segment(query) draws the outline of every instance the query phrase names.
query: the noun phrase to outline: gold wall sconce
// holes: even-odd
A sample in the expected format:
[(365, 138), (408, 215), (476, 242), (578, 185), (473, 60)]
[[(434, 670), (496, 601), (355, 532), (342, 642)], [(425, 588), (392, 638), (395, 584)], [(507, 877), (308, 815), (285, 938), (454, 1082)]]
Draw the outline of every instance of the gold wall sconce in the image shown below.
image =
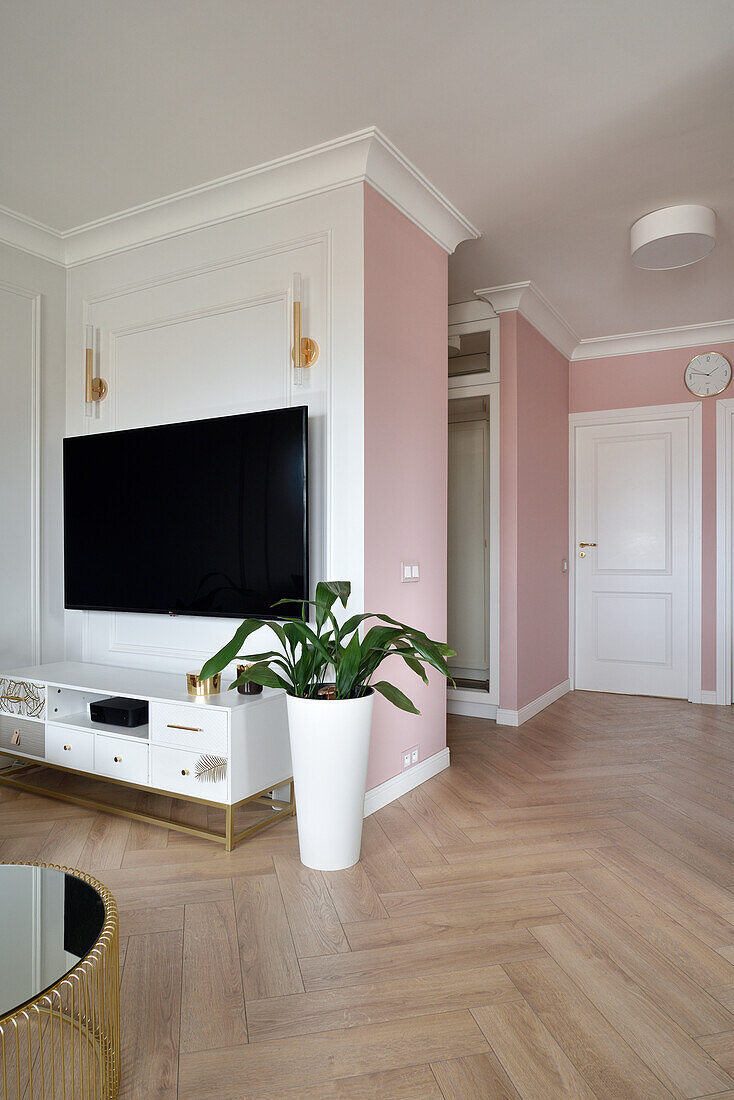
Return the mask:
[(302, 307), (302, 283), (300, 273), (295, 273), (293, 279), (293, 339), (292, 358), (296, 374), (296, 384), (301, 384), (302, 378), (302, 368), (311, 366), (317, 361), (319, 354), (319, 346), (315, 339), (303, 336), (302, 331), (303, 322)]
[(99, 377), (94, 377), (94, 340), (95, 334), (93, 326), (87, 324), (86, 328), (85, 371), (85, 401), (87, 405), (87, 414), (91, 415), (92, 404), (102, 400), (107, 396), (108, 388), (106, 381)]

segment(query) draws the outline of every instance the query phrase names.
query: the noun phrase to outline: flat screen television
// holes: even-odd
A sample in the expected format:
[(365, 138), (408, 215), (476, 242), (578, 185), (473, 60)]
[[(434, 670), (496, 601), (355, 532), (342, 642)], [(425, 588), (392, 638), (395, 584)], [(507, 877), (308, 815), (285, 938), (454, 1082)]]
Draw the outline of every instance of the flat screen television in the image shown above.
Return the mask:
[(278, 599), (308, 599), (307, 408), (298, 407), (64, 439), (63, 447), (65, 608), (72, 609), (238, 617), (289, 614), (295, 609), (271, 609)]

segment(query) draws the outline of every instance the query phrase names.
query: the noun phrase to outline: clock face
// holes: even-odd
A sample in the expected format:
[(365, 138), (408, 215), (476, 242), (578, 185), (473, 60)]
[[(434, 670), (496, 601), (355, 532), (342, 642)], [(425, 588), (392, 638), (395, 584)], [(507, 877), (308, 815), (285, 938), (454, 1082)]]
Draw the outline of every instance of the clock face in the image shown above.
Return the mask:
[(693, 358), (685, 369), (684, 376), (685, 385), (694, 394), (701, 397), (714, 396), (721, 393), (730, 383), (732, 376), (732, 367), (728, 360), (718, 352), (708, 352), (697, 355)]

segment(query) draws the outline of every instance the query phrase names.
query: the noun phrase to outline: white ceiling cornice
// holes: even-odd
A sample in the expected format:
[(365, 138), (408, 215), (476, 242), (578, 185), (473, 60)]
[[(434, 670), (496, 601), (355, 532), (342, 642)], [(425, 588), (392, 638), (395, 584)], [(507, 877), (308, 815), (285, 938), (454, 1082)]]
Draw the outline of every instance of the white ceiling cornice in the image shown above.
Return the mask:
[(579, 339), (571, 327), (532, 282), (528, 281), (477, 290), (475, 294), (490, 304), (497, 314), (517, 310), (558, 350), (571, 361), (579, 361), (673, 349), (734, 342), (734, 319), (639, 332), (618, 334), (604, 337)]
[(449, 326), (460, 324), (479, 322), (493, 319), (498, 316), (487, 301), (470, 300), (465, 302), (450, 304), (448, 308), (448, 322)]
[(0, 241), (17, 249), (60, 265), (65, 266), (65, 252), (64, 241), (61, 234), (47, 226), (0, 206)]
[(527, 281), (476, 290), (475, 295), (489, 302), (497, 314), (518, 310), (565, 358), (570, 359), (579, 342), (578, 336), (537, 287), (532, 282)]
[(460, 213), (400, 151), (376, 127), (362, 132), (368, 144), (364, 179), (450, 254), (463, 240), (480, 238), (480, 231)]
[(728, 342), (734, 342), (734, 319), (701, 324), (681, 326), (664, 329), (622, 334), (581, 340), (570, 358), (575, 362), (599, 358), (692, 347)]
[(110, 216), (61, 233), (0, 207), (0, 241), (69, 267), (211, 225), (360, 182), (368, 183), (446, 251), (452, 253), (462, 240), (479, 237), (479, 232), (375, 126)]

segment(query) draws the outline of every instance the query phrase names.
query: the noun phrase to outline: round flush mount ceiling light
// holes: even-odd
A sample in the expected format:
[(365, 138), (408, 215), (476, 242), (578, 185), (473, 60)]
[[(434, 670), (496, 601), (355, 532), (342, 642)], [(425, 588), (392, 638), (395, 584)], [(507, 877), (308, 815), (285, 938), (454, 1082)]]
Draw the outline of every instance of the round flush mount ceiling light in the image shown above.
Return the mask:
[(714, 211), (707, 207), (698, 205), (680, 205), (657, 210), (642, 217), (632, 225), (630, 232), (630, 248), (633, 265), (646, 270), (664, 270), (682, 267), (698, 262), (710, 253), (716, 242), (716, 219)]

